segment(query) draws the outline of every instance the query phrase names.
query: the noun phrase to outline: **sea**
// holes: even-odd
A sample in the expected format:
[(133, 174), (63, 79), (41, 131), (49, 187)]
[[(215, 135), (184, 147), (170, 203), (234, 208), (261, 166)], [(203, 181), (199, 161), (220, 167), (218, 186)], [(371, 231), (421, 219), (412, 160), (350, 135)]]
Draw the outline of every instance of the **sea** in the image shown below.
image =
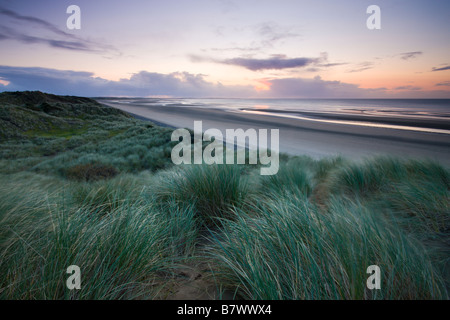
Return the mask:
[[(220, 109), (235, 112), (243, 112), (270, 115), (270, 116), (294, 118), (313, 121), (338, 123), (350, 125), (381, 127), (405, 130), (421, 131), (446, 134), (450, 135), (450, 99), (233, 99), (165, 98), (118, 98), (116, 102), (124, 104), (132, 104), (142, 106), (193, 107), (211, 109)], [(410, 120), (407, 124), (392, 123), (392, 120)], [(426, 126), (434, 121), (437, 122), (431, 128)], [(376, 117), (377, 121), (371, 122)]]
[(450, 99), (231, 99), (213, 98), (215, 99), (197, 98), (122, 98), (119, 103), (137, 103), (141, 104), (186, 107), (214, 108), (227, 109), (253, 109), (258, 110), (265, 109), (269, 110), (298, 111), (331, 112), (345, 113), (366, 112), (371, 114), (386, 115), (408, 115), (425, 116), (450, 117)]

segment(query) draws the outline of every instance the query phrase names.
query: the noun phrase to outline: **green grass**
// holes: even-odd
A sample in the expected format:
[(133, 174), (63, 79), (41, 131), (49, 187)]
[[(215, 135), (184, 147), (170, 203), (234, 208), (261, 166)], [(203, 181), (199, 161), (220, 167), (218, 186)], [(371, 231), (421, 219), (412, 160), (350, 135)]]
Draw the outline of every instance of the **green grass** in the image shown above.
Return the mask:
[(157, 202), (162, 203), (169, 201), (173, 201), (182, 207), (193, 205), (196, 211), (198, 219), (201, 225), (208, 227), (214, 226), (219, 218), (233, 219), (233, 213), (232, 208), (239, 206), (244, 202), (249, 192), (249, 187), (246, 176), (241, 173), (244, 169), (243, 166), (233, 165), (188, 165), (175, 168), (169, 171), (160, 173), (157, 181), (151, 191)]
[(29, 130), (24, 132), (24, 136), (25, 135), (29, 137), (33, 137), (56, 138), (62, 138), (69, 139), (75, 136), (86, 133), (88, 129), (86, 126), (85, 127), (79, 128), (68, 128), (70, 129), (55, 128), (48, 130), (44, 131), (34, 130)]
[(172, 147), (175, 143), (170, 140), (172, 130), (155, 126), (151, 123), (134, 119), (124, 112), (100, 104), (88, 98), (50, 95), (39, 92), (19, 92), (13, 93), (5, 92), (0, 94), (0, 173), (9, 173), (29, 170), (40, 173), (66, 176), (68, 168), (83, 165), (101, 165), (113, 167), (122, 173), (137, 172), (148, 170), (153, 171), (171, 166), (170, 156)]
[[(132, 118), (85, 98), (52, 96), (39, 93), (0, 94), (0, 284), (0, 299), (154, 299), (170, 297), (177, 281), (177, 273), (187, 265), (209, 265), (217, 288), (224, 288), (242, 299), (448, 299), (450, 242), (450, 171), (436, 162), (381, 157), (355, 162), (341, 157), (316, 160), (306, 157), (280, 156), (280, 169), (276, 176), (260, 176), (259, 166), (241, 165), (195, 165), (173, 166), (170, 159), (172, 143), (170, 139), (171, 130)], [(67, 277), (66, 270), (69, 265), (79, 265), (82, 273), (82, 290), (67, 290), (65, 283)], [(377, 264), (381, 270), (381, 290), (368, 290), (366, 268)]]
[[(238, 210), (239, 219), (235, 221), (224, 221), (223, 230), (215, 235), (215, 242), (210, 251), (211, 257), (219, 268), (221, 280), (233, 288), (237, 288), (240, 296), (250, 300), (269, 299), (433, 299), (446, 297), (445, 288), (441, 280), (437, 279), (429, 258), (424, 250), (417, 242), (410, 239), (398, 228), (393, 227), (360, 205), (354, 204), (350, 206), (337, 200), (332, 201), (329, 209), (325, 214), (312, 205), (304, 196), (292, 195), (265, 202), (255, 208), (257, 215), (251, 219), (245, 211)], [(382, 290), (370, 291), (364, 287), (367, 279), (366, 268), (371, 265), (378, 265), (382, 271)]]
[(281, 163), (278, 173), (276, 175), (264, 176), (261, 182), (264, 187), (263, 194), (271, 194), (275, 197), (288, 193), (294, 192), (308, 196), (311, 194), (313, 186), (312, 168), (313, 162), (309, 157), (297, 157)]
[[(192, 211), (175, 208), (169, 211), (161, 211), (149, 202), (145, 202), (138, 197), (130, 198), (128, 194), (120, 189), (104, 191), (100, 185), (89, 186), (90, 192), (80, 191), (80, 186), (40, 177), (30, 177), (14, 176), (14, 183), (7, 183), (2, 176), (0, 216), (1, 220), (0, 267), (2, 271), (0, 281), (0, 297), (4, 299), (122, 299), (155, 298), (171, 278), (172, 270), (193, 250), (196, 228), (190, 229), (194, 226)], [(79, 265), (82, 269), (82, 282), (83, 290), (68, 291), (64, 283), (68, 276), (64, 272), (69, 265)], [(117, 183), (133, 188), (133, 181)], [(45, 184), (49, 184), (47, 189), (37, 188)], [(49, 194), (50, 188), (55, 188), (54, 193)]]

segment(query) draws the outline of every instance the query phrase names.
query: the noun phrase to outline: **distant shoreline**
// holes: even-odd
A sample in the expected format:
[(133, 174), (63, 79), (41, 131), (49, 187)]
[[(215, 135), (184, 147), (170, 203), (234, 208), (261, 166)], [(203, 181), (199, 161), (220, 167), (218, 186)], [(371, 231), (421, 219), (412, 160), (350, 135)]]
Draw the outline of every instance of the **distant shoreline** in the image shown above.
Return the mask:
[(251, 109), (243, 108), (242, 111), (251, 111), (264, 112), (278, 114), (296, 114), (300, 116), (329, 119), (349, 121), (370, 122), (383, 124), (411, 126), (422, 128), (426, 128), (450, 130), (450, 119), (434, 117), (432, 118), (420, 118), (406, 115), (403, 117), (389, 116), (391, 115), (381, 116), (377, 116), (372, 114), (356, 113), (354, 114), (348, 113), (313, 112), (305, 111), (273, 110), (274, 109)]
[[(372, 156), (381, 155), (391, 155), (400, 157), (435, 160), (450, 167), (450, 135), (426, 132), (420, 132), (371, 127), (354, 126), (337, 123), (323, 123), (299, 119), (276, 117), (271, 115), (246, 113), (239, 110), (224, 110), (216, 108), (212, 109), (186, 106), (181, 107), (139, 104), (135, 103), (122, 103), (105, 99), (98, 99), (100, 103), (125, 111), (137, 117), (175, 128), (193, 128), (193, 121), (198, 120), (203, 120), (203, 129), (216, 128), (223, 131), (231, 128), (280, 129), (280, 151), (293, 155), (306, 155), (316, 158), (340, 155), (353, 159), (361, 159)], [(393, 123), (415, 125), (411, 120), (387, 119)], [(439, 128), (446, 127), (442, 122), (423, 121)], [(366, 120), (374, 121), (371, 116), (364, 116)], [(327, 114), (326, 117), (332, 118), (332, 114)], [(336, 115), (338, 119), (344, 116)]]

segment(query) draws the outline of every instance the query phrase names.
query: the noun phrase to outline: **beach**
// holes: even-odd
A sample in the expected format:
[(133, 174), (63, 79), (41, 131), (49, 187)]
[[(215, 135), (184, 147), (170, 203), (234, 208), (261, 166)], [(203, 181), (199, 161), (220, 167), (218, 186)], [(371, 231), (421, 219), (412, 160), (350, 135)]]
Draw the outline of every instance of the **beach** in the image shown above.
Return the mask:
[(352, 160), (360, 160), (368, 157), (382, 155), (390, 155), (402, 158), (428, 159), (437, 161), (442, 164), (449, 166), (450, 134), (448, 127), (449, 121), (444, 118), (405, 116), (401, 117), (391, 116), (379, 116), (333, 113), (297, 113), (276, 111), (276, 113), (269, 110), (208, 108), (192, 106), (150, 105), (142, 103), (117, 99), (96, 99), (101, 103), (124, 111), (138, 117), (176, 128), (186, 128), (193, 129), (195, 121), (201, 120), (204, 131), (210, 128), (216, 128), (223, 132), (227, 129), (279, 129), (280, 137), (280, 152), (296, 155), (306, 155), (316, 159), (331, 156), (341, 155)]

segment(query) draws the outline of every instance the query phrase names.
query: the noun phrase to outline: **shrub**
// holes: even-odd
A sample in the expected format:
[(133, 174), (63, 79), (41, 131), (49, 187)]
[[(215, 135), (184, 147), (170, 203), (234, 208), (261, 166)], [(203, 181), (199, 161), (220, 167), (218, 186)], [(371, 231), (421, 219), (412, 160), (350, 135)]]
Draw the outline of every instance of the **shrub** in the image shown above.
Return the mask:
[(74, 180), (81, 181), (94, 181), (104, 179), (110, 179), (118, 174), (118, 170), (114, 167), (110, 165), (106, 165), (98, 163), (93, 164), (89, 163), (87, 164), (82, 164), (71, 167), (66, 170), (66, 174), (67, 178)]
[(332, 171), (337, 169), (345, 164), (345, 162), (346, 162), (344, 158), (340, 156), (332, 158), (323, 158), (319, 160), (316, 161), (315, 166), (315, 175), (314, 177), (317, 182), (320, 181), (324, 180)]
[(292, 192), (304, 194), (308, 197), (312, 190), (313, 185), (311, 177), (311, 169), (309, 168), (307, 163), (296, 161), (291, 161), (289, 162), (280, 164), (279, 170), (277, 174), (262, 177), (263, 193), (267, 193), (277, 197), (281, 194)]
[(388, 157), (376, 157), (378, 158), (368, 159), (361, 163), (350, 163), (339, 168), (339, 170), (334, 171), (330, 178), (330, 188), (333, 193), (343, 193), (355, 196), (366, 197), (381, 191), (390, 183), (394, 181), (398, 181), (406, 177), (407, 171), (404, 163), (400, 160)]
[(217, 223), (217, 218), (233, 219), (232, 207), (243, 205), (244, 200), (249, 192), (246, 177), (241, 174), (242, 167), (237, 165), (196, 165), (190, 166), (179, 167), (159, 175), (159, 179), (152, 188), (158, 202), (163, 202), (172, 200), (181, 205), (187, 205), (194, 204), (200, 220), (204, 225), (210, 227)]

